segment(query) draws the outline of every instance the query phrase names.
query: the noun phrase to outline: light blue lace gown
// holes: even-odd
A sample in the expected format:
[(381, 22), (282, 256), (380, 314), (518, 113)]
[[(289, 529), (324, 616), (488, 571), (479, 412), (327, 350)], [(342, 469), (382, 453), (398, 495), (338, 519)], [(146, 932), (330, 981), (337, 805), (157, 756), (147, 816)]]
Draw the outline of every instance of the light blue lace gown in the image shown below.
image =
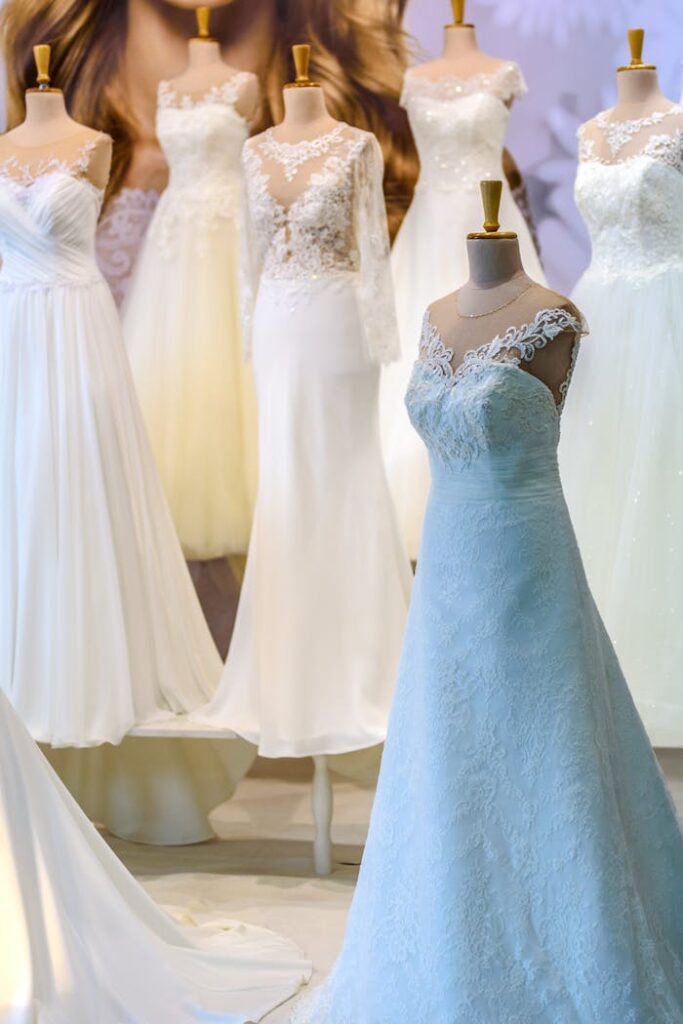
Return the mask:
[(307, 1024), (681, 1024), (683, 1020), (683, 840), (663, 780), (588, 587), (560, 485), (556, 456), (560, 412), (548, 387), (522, 367), (564, 330), (582, 334), (581, 321), (564, 309), (547, 309), (523, 328), (513, 328), (451, 370), (451, 355), (427, 317), (420, 351), (406, 399), (410, 417), (430, 451), (432, 484), (415, 587), (371, 827), (341, 955), (327, 982), (295, 1011), (293, 1020)]

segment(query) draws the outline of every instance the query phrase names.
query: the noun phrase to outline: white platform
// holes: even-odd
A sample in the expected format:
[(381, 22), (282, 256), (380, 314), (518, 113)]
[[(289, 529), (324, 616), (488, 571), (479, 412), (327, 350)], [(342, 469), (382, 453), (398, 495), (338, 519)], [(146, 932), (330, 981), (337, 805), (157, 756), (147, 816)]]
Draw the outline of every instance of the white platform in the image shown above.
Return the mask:
[(136, 727), (129, 731), (128, 736), (139, 738), (161, 738), (165, 739), (174, 738), (199, 739), (234, 739), (238, 738), (236, 733), (230, 729), (199, 725), (186, 719), (181, 715), (170, 719), (143, 726)]

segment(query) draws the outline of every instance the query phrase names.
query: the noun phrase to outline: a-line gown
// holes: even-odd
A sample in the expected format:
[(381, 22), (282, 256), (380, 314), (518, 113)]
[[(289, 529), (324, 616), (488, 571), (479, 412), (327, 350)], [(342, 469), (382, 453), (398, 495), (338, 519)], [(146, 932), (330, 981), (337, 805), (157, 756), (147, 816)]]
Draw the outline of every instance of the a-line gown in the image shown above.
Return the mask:
[(220, 86), (214, 86), (198, 99), (178, 94), (169, 82), (159, 86), (156, 132), (170, 167), (170, 181), (156, 208), (138, 256), (122, 312), (125, 341), (147, 430), (175, 525), (187, 558), (205, 560), (247, 551), (256, 474), (256, 417), (251, 370), (242, 360), (239, 291), (239, 234), (241, 179), (240, 157), (249, 127), (235, 107), (253, 77), (249, 72), (237, 72)]
[(4, 694), (0, 691), (0, 905), (3, 911), (0, 932), (0, 1020), (5, 1024), (198, 1024), (204, 1022), (239, 1024), (256, 1021), (295, 992), (310, 974), (310, 966), (296, 945), (268, 930), (215, 916), (209, 924), (194, 928), (177, 926), (150, 898), (122, 865), (72, 799), (37, 749)]
[(511, 101), (527, 92), (518, 64), (503, 61), (494, 71), (463, 78), (451, 75), (434, 80), (410, 70), (406, 73), (401, 103), (406, 108), (418, 150), (421, 168), (414, 197), (394, 243), (391, 257), (401, 343), (401, 358), (384, 373), (380, 395), (380, 425), (387, 472), (403, 538), (413, 562), (417, 558), (429, 483), (428, 456), (409, 423), (403, 400), (415, 357), (423, 311), (429, 303), (465, 283), (468, 277), (465, 236), (481, 227), (480, 180), (503, 179), (500, 223), (518, 234), (524, 265), (531, 277), (540, 282), (545, 279), (528, 225), (509, 189), (502, 167), (503, 151)]
[(410, 614), (369, 834), (341, 954), (326, 984), (295, 1012), (294, 1021), (313, 1024), (679, 1024), (683, 1021), (683, 837), (652, 750), (589, 589), (560, 484), (557, 460), (560, 410), (550, 389), (528, 370), (538, 350), (583, 327), (572, 307), (542, 309), (524, 326), (508, 310), (492, 321), (500, 334), (453, 369), (452, 354), (428, 316), (407, 399), (410, 416), (430, 452), (432, 483)]
[[(383, 165), (378, 142), (368, 133), (339, 122), (329, 133), (295, 145), (278, 141), (271, 130), (247, 142), (244, 155), (246, 186), (244, 277), (246, 339), (253, 353), (259, 420), (259, 487), (245, 576), (230, 650), (216, 698), (192, 717), (231, 728), (270, 757), (339, 754), (376, 746), (384, 739), (411, 585), (410, 566), (399, 536), (381, 455), (377, 410), (380, 365), (396, 354), (398, 346), (382, 180)], [(289, 183), (296, 197), (286, 204), (278, 198)]]
[(594, 341), (581, 352), (565, 414), (565, 427), (559, 453), (563, 485), (591, 587), (653, 746), (683, 746), (683, 477), (683, 106), (643, 119), (614, 122), (607, 111), (592, 121), (592, 132), (581, 131), (581, 156), (576, 183), (576, 198), (592, 241), (592, 260), (572, 296), (588, 316)]

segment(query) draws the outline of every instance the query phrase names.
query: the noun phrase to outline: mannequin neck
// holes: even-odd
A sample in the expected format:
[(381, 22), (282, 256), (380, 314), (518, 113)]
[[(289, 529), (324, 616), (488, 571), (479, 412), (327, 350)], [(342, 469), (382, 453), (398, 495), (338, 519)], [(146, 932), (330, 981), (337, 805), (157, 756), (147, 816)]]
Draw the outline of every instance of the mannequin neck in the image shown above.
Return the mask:
[(25, 93), (26, 110), (25, 123), (26, 127), (37, 127), (62, 121), (65, 125), (73, 122), (67, 113), (63, 91), (56, 90), (30, 90)]
[(284, 111), (284, 117), (281, 123), (284, 128), (294, 130), (309, 129), (313, 130), (319, 128), (324, 131), (332, 120), (327, 110), (323, 89), (317, 85), (308, 87), (288, 88), (283, 91)]
[(671, 105), (660, 89), (657, 71), (648, 69), (634, 69), (617, 73), (617, 98), (616, 110), (623, 108), (624, 112), (628, 113), (629, 109), (634, 110), (645, 108), (648, 112), (657, 109), (657, 107)]
[(194, 38), (189, 41), (188, 50), (188, 66), (190, 69), (201, 68), (221, 63), (223, 63), (221, 51), (219, 43), (215, 40), (209, 40)]
[(475, 290), (491, 290), (508, 283), (513, 279), (524, 274), (518, 240), (514, 239), (488, 239), (467, 239), (467, 248), (469, 272), (468, 288)]
[(464, 57), (480, 53), (474, 26), (446, 26), (444, 33), (444, 45), (442, 55), (443, 59), (450, 61), (458, 61)]

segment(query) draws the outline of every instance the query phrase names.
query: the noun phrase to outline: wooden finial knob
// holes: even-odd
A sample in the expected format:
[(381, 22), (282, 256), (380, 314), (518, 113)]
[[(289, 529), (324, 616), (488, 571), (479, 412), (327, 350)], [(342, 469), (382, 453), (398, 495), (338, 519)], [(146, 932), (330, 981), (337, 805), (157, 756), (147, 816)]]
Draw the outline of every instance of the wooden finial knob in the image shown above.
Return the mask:
[(517, 238), (516, 232), (499, 232), (500, 225), (499, 218), (503, 184), (501, 180), (491, 180), (487, 179), (480, 182), (480, 188), (484, 213), (484, 231), (468, 234), (468, 239), (494, 238), (499, 239), (512, 239)]
[(210, 8), (207, 6), (200, 6), (196, 8), (196, 17), (198, 34), (198, 38), (203, 39), (210, 39)]
[(465, 0), (451, 0), (451, 4), (453, 13), (453, 21), (454, 25), (461, 25), (464, 23), (465, 9)]
[(619, 67), (618, 71), (637, 70), (656, 70), (656, 66), (652, 64), (645, 64), (642, 59), (644, 39), (644, 29), (640, 28), (634, 28), (627, 31), (627, 35), (631, 57), (630, 63)]
[(51, 47), (47, 44), (40, 44), (33, 47), (33, 51), (37, 72), (37, 83), (38, 87), (44, 89), (48, 88), (50, 82), (49, 67), (50, 69)]
[(301, 84), (309, 81), (308, 73), (310, 61), (310, 44), (297, 44), (292, 47), (292, 51), (296, 74), (296, 82)]

